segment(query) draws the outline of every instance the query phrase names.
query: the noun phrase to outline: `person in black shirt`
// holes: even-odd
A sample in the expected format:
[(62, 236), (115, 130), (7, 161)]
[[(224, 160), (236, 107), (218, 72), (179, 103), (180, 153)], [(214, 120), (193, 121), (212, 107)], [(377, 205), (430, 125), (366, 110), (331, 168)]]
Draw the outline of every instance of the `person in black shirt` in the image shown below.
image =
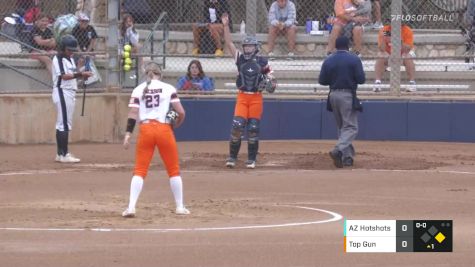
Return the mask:
[(330, 91), (327, 103), (327, 110), (332, 111), (337, 125), (338, 141), (333, 150), (329, 153), (337, 168), (341, 168), (344, 166), (352, 166), (355, 152), (352, 142), (356, 137), (358, 132), (358, 112), (362, 110), (361, 104), (356, 96), (356, 92), (358, 84), (365, 84), (365, 75), (361, 61), (359, 57), (349, 52), (349, 39), (344, 36), (336, 38), (336, 46), (337, 52), (328, 57), (324, 62), (321, 68), (319, 79), (320, 85), (329, 85)]
[[(89, 17), (83, 13), (79, 13), (78, 18), (79, 24), (74, 27), (72, 31), (72, 35), (77, 39), (79, 46), (80, 52), (93, 52), (96, 42), (97, 34), (93, 26), (89, 25)], [(83, 65), (84, 67), (85, 57), (81, 56), (77, 59), (78, 65), (79, 70)]]
[[(50, 21), (49, 16), (41, 12), (36, 18), (34, 26), (31, 33), (32, 37), (32, 46), (39, 50), (43, 50), (51, 54), (55, 54), (56, 42), (52, 30), (48, 28)], [(36, 53), (30, 57), (39, 60), (47, 69), (49, 73), (51, 73), (52, 67), (52, 61), (49, 55), (39, 55), (39, 51), (32, 50), (29, 52)]]

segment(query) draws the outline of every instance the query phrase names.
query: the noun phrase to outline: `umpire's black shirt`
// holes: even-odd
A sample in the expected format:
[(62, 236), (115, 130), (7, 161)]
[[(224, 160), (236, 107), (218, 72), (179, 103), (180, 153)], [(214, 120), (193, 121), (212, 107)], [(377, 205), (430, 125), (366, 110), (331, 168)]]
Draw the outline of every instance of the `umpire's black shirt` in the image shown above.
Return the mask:
[(337, 52), (327, 58), (322, 65), (319, 78), (319, 83), (322, 85), (329, 85), (330, 90), (341, 89), (349, 89), (356, 91), (358, 84), (365, 84), (365, 72), (364, 74), (362, 63), (359, 57), (345, 50), (338, 50)]

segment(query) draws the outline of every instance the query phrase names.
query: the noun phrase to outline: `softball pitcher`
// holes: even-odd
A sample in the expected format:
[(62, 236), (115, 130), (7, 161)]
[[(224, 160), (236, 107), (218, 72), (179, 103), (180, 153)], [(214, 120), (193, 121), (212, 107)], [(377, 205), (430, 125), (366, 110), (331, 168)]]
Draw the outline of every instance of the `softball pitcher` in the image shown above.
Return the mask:
[(155, 147), (157, 147), (166, 168), (169, 178), (171, 189), (175, 199), (176, 207), (175, 214), (184, 215), (191, 213), (185, 207), (183, 203), (183, 197), (182, 180), (180, 173), (178, 154), (176, 142), (173, 130), (173, 127), (178, 127), (183, 123), (185, 116), (185, 112), (176, 93), (176, 89), (171, 85), (161, 81), (161, 70), (159, 65), (153, 62), (151, 62), (145, 65), (145, 73), (148, 81), (141, 84), (133, 90), (129, 104), (130, 109), (128, 114), (127, 127), (123, 143), (125, 150), (129, 147), (131, 135), (134, 129), (137, 118), (139, 121), (139, 131), (136, 148), (136, 157), (134, 173), (131, 182), (129, 203), (128, 207), (122, 214), (123, 217), (135, 217), (135, 212), (136, 204), (142, 189), (144, 180), (154, 153)]
[(52, 63), (53, 67), (52, 70), (53, 88), (52, 99), (57, 109), (56, 132), (57, 150), (56, 161), (63, 163), (73, 163), (80, 162), (80, 159), (73, 156), (68, 150), (68, 144), (69, 132), (72, 128), (72, 122), (75, 103), (75, 96), (78, 88), (76, 79), (79, 78), (88, 79), (86, 78), (92, 76), (92, 72), (78, 72), (73, 57), (73, 53), (78, 51), (78, 43), (75, 37), (71, 35), (65, 35), (61, 40), (58, 54), (53, 58)]
[(241, 145), (241, 140), (247, 125), (248, 141), (248, 159), (245, 163), (247, 168), (254, 169), (256, 165), (256, 158), (258, 153), (259, 141), (260, 122), (263, 110), (263, 99), (262, 92), (264, 89), (271, 93), (274, 92), (276, 85), (275, 81), (270, 74), (271, 70), (267, 58), (258, 55), (259, 49), (259, 44), (256, 38), (252, 36), (247, 37), (242, 41), (243, 52), (238, 51), (232, 41), (228, 25), (229, 20), (227, 15), (223, 15), (222, 20), (224, 27), (224, 37), (227, 48), (234, 57), (239, 73), (237, 77), (236, 85), (239, 91), (237, 97), (231, 133), (230, 144), (230, 155), (226, 162), (226, 167), (234, 168)]

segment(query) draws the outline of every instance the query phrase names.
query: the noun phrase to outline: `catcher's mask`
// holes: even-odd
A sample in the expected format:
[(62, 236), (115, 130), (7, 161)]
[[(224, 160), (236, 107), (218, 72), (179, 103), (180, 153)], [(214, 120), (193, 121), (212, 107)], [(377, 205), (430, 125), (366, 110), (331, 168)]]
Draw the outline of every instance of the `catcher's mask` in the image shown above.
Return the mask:
[(245, 59), (248, 60), (250, 59), (259, 52), (259, 43), (256, 38), (257, 37), (251, 36), (247, 36), (247, 38), (246, 36), (242, 42), (243, 52), (243, 54)]

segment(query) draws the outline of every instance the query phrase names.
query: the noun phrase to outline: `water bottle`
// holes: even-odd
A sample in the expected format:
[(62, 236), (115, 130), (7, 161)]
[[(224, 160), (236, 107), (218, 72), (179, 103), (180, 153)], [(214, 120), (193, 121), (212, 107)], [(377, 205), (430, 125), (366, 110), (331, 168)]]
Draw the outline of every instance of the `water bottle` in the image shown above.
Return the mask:
[(245, 23), (243, 19), (240, 25), (240, 34), (243, 35), (246, 33), (245, 28), (246, 24), (245, 26)]
[(311, 32), (312, 28), (312, 20), (311, 18), (307, 18), (306, 23), (306, 33), (309, 34)]

